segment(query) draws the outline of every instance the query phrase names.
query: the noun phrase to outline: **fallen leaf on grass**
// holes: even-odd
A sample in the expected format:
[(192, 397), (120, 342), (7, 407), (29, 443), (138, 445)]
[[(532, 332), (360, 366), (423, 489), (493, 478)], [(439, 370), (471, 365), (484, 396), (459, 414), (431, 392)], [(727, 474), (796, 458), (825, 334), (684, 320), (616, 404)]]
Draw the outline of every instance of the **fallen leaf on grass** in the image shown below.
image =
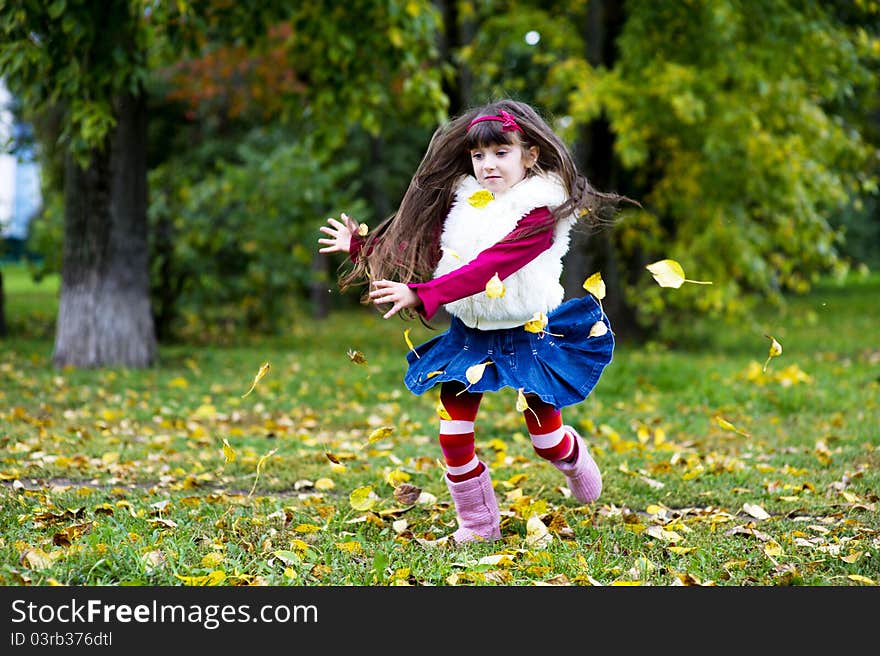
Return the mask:
[(770, 516), (761, 506), (753, 504), (748, 503), (744, 503), (742, 507), (745, 512), (751, 516), (757, 519), (761, 520), (765, 520), (770, 518)]

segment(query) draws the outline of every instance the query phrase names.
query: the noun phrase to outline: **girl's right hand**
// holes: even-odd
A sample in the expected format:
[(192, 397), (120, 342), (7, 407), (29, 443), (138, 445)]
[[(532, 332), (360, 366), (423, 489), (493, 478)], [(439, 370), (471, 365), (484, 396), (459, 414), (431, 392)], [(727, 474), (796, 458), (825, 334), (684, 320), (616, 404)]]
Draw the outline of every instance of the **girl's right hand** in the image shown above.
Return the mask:
[(343, 223), (331, 217), (327, 219), (329, 226), (324, 226), (320, 227), (320, 231), (325, 234), (329, 235), (330, 238), (322, 238), (318, 240), (319, 244), (324, 244), (325, 246), (319, 249), (318, 253), (346, 252), (350, 252), (352, 236), (358, 232), (359, 225), (345, 213), (341, 213), (341, 217), (345, 223)]

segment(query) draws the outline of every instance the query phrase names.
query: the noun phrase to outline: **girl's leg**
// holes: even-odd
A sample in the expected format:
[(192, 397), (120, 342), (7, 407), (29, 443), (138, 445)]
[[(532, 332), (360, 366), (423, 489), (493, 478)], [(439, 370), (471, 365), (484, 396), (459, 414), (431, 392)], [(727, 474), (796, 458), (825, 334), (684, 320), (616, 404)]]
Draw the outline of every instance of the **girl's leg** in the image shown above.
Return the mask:
[(602, 487), (602, 478), (585, 442), (573, 427), (562, 423), (561, 411), (543, 402), (537, 396), (527, 395), (528, 408), (523, 412), (534, 449), (539, 456), (548, 460), (567, 477), (569, 487), (574, 497), (583, 503), (595, 501), (599, 497)]
[(475, 455), (474, 421), (483, 394), (466, 392), (463, 383), (444, 383), (441, 388), (441, 401), (451, 419), (441, 419), (439, 439), (447, 466), (446, 483), (455, 507), (459, 528), (451, 535), (454, 543), (463, 543), (478, 540), (495, 540), (500, 538), (500, 515), (488, 468)]
[(544, 403), (538, 396), (528, 395), (527, 400), (529, 408), (523, 412), (529, 434), (535, 451), (541, 458), (553, 462), (573, 459), (577, 454), (577, 444), (575, 438), (564, 428), (561, 411), (551, 405)]
[(457, 382), (446, 382), (441, 385), (440, 399), (451, 420), (440, 419), (439, 440), (447, 467), (447, 477), (454, 482), (459, 482), (479, 476), (485, 468), (475, 455), (475, 438), (474, 423), (483, 395), (480, 393), (464, 392), (464, 385)]

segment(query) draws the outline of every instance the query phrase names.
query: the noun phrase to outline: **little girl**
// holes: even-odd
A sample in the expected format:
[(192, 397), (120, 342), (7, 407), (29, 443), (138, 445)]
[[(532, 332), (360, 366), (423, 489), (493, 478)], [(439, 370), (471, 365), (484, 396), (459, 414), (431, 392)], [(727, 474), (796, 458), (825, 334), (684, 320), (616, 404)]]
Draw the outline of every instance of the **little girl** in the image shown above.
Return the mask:
[[(382, 316), (431, 319), (442, 305), (452, 317), (448, 330), (408, 352), (405, 384), (417, 396), (440, 384), (440, 400), (449, 418), (440, 419), (439, 440), (447, 468), (445, 479), (455, 507), (459, 526), (452, 536), (456, 543), (500, 538), (500, 515), (487, 465), (476, 456), (474, 424), (483, 393), (508, 387), (523, 393), (529, 407), (522, 412), (535, 452), (564, 473), (573, 496), (584, 504), (598, 499), (603, 480), (585, 442), (575, 429), (563, 423), (561, 409), (585, 400), (612, 358), (614, 343), (608, 319), (592, 294), (563, 302), (562, 259), (569, 247), (569, 232), (578, 220), (595, 226), (604, 207), (613, 207), (621, 197), (596, 191), (578, 171), (569, 150), (531, 106), (506, 99), (465, 113), (437, 129), (397, 211), (362, 239), (356, 222), (344, 214), (321, 227), (320, 253), (347, 252), (355, 267), (340, 278), (340, 288), (370, 279), (363, 301), (387, 308)], [(609, 330), (591, 337), (591, 328), (601, 321)], [(488, 282), (504, 289), (487, 294)]]

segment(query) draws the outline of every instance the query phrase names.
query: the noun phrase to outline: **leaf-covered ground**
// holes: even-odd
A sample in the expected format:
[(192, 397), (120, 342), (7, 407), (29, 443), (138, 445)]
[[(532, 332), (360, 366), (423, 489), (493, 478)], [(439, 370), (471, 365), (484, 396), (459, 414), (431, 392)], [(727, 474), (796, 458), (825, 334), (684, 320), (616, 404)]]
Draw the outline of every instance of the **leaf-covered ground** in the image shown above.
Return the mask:
[[(587, 439), (604, 475), (604, 493), (594, 505), (580, 505), (567, 494), (561, 475), (532, 452), (514, 389), (485, 396), (477, 422), (477, 453), (490, 464), (502, 512), (502, 541), (453, 549), (444, 538), (456, 527), (437, 446), (437, 396), (413, 397), (403, 386), (405, 327), (416, 344), (433, 334), (420, 325), (382, 319), (368, 310), (336, 314), (326, 321), (298, 324), (284, 340), (243, 342), (233, 347), (163, 346), (160, 366), (151, 370), (53, 370), (50, 339), (0, 341), (0, 527), (0, 584), (291, 585), (880, 585), (880, 408), (880, 344), (876, 329), (880, 277), (875, 276), (841, 285), (830, 282), (747, 325), (695, 324), (690, 347), (621, 344), (592, 397), (563, 414)], [(771, 358), (769, 334), (784, 350)]]

